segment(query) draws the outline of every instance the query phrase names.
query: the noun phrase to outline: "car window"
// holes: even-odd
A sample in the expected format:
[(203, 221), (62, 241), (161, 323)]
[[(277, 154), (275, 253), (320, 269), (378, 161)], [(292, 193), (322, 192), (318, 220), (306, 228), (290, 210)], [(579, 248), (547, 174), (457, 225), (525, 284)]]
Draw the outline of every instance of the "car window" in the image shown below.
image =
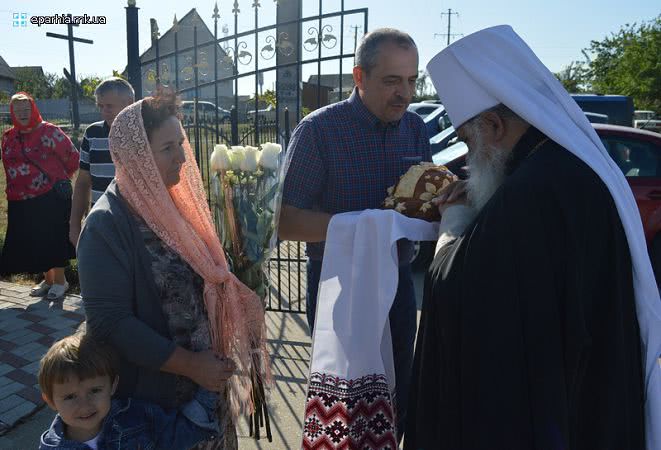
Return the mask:
[(601, 139), (611, 157), (616, 163), (627, 177), (657, 177), (661, 176), (661, 171), (659, 166), (661, 165), (661, 148), (652, 142), (612, 136), (606, 136)]

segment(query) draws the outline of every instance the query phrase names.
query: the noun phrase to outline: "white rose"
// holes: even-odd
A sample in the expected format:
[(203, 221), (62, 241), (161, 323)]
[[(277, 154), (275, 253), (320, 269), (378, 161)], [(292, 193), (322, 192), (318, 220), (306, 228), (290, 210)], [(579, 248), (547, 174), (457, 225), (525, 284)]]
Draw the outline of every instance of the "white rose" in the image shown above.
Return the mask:
[(263, 143), (262, 146), (262, 154), (260, 160), (260, 164), (264, 169), (273, 170), (277, 170), (279, 163), (279, 159), (281, 151), (281, 147), (279, 144), (271, 143)]
[(245, 146), (244, 157), (240, 164), (240, 170), (248, 172), (252, 172), (256, 171), (257, 167), (257, 147)]
[(231, 166), (232, 170), (237, 171), (241, 170), (241, 164), (244, 158), (244, 153), (245, 149), (241, 146), (232, 146), (232, 150), (229, 156), (230, 156)]
[(217, 172), (224, 171), (231, 169), (231, 164), (229, 155), (228, 150), (226, 146), (222, 144), (216, 144), (213, 152), (210, 159), (210, 165), (212, 170)]

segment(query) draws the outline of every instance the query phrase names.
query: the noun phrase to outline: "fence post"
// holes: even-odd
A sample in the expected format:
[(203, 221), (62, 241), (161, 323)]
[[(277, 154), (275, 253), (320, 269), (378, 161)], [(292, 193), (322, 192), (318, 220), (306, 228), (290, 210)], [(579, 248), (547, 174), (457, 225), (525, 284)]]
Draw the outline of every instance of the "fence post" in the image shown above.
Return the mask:
[(285, 107), (284, 115), (285, 137), (285, 152), (287, 149), (289, 144), (290, 136), (290, 115), (289, 117), (290, 112), (288, 108), (289, 107)]
[(231, 145), (239, 145), (238, 117), (238, 111), (236, 107), (232, 104), (231, 111)]

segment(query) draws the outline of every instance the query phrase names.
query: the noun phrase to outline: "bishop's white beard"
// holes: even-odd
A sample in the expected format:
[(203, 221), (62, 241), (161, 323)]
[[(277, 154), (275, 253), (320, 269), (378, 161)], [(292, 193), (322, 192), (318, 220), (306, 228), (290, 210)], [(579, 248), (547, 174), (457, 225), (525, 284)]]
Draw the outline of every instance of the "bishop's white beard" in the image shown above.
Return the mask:
[(511, 154), (508, 150), (485, 144), (483, 140), (483, 136), (478, 126), (470, 130), (471, 142), (472, 144), (467, 156), (467, 160), (470, 175), (467, 182), (467, 194), (469, 203), (478, 211), (482, 209), (504, 181), (506, 166)]

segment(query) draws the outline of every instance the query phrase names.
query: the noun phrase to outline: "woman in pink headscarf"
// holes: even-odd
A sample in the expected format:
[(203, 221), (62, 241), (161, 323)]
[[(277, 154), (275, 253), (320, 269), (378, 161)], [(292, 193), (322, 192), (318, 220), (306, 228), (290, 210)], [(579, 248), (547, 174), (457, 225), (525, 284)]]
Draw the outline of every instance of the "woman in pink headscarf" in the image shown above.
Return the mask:
[(177, 116), (177, 105), (174, 95), (162, 93), (133, 104), (121, 111), (113, 123), (109, 137), (110, 150), (116, 167), (116, 177), (89, 214), (80, 238), (78, 252), (81, 289), (90, 333), (114, 345), (122, 358), (118, 395), (153, 401), (165, 407), (177, 407), (190, 400), (198, 385), (223, 394), (217, 410), (222, 438), (199, 445), (195, 448), (232, 449), (238, 447), (233, 423), (240, 414), (253, 411), (251, 373), (266, 381), (269, 377), (265, 346), (264, 312), (258, 297), (230, 273), (208, 209), (205, 190), (188, 141)]

